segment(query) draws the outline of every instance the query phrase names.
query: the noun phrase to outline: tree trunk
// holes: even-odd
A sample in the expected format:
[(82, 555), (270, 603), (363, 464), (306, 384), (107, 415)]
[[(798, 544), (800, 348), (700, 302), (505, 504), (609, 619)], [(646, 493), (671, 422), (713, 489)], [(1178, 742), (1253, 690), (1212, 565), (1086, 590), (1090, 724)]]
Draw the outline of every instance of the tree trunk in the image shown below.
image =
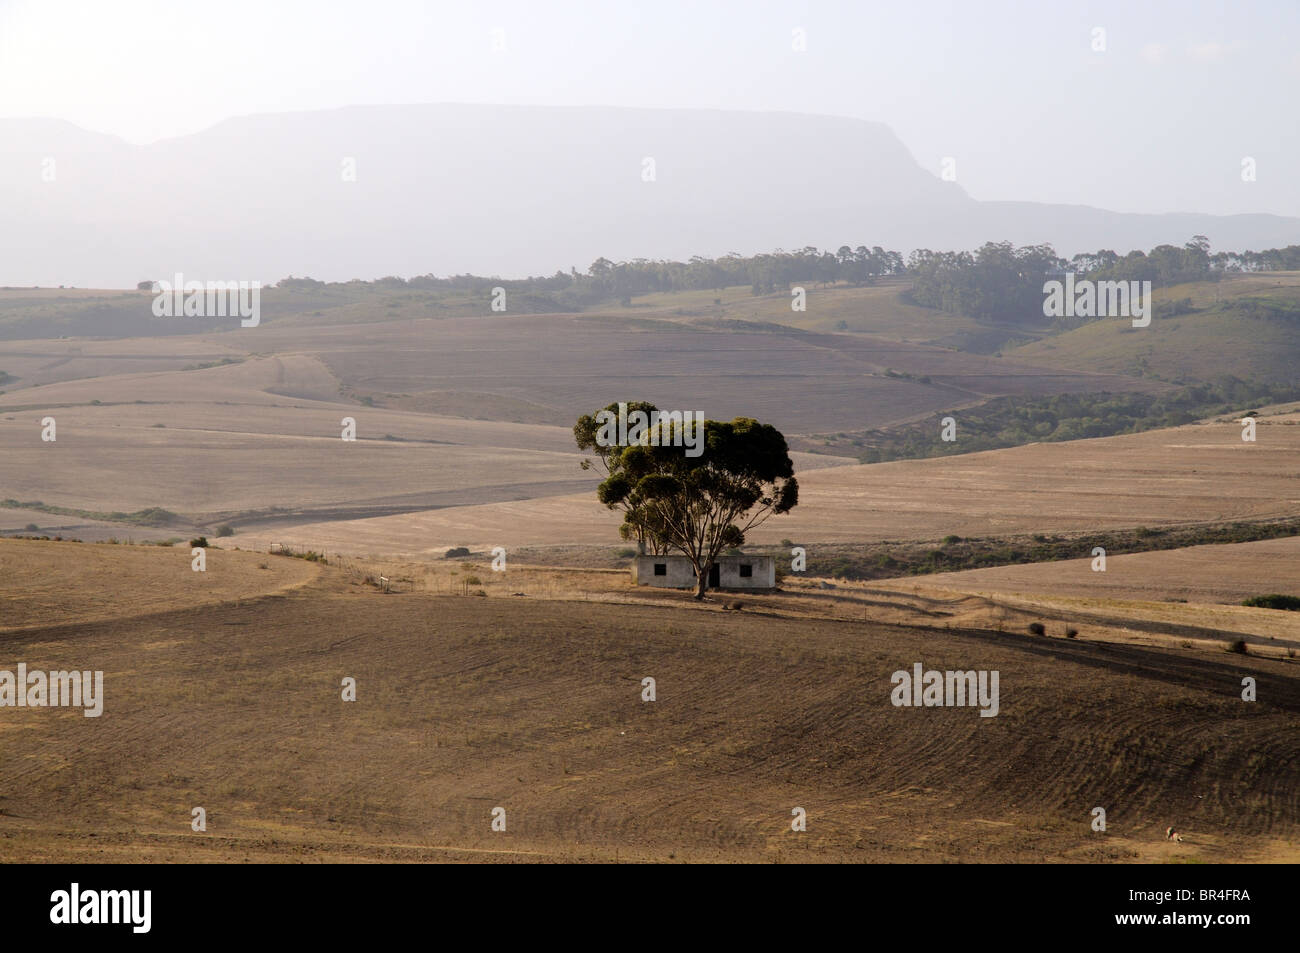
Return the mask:
[(697, 600), (703, 600), (708, 587), (708, 576), (706, 571), (698, 572), (697, 579), (697, 589), (694, 598)]

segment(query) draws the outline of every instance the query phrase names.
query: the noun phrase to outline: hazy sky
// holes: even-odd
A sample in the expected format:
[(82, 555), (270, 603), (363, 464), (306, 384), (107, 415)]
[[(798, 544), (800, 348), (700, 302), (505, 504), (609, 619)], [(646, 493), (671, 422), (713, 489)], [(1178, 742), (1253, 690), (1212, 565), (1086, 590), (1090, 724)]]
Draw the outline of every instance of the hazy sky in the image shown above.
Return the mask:
[[(137, 0), (0, 0), (0, 116), (53, 116), (139, 143), (197, 131), (233, 115), (375, 103), (454, 102), (721, 108), (815, 112), (882, 121), (892, 127), (923, 166), (938, 173), (943, 156), (955, 157), (958, 181), (973, 198), (1081, 203), (1125, 211), (1270, 212), (1300, 216), (1300, 130), (1294, 97), (1300, 85), (1300, 2), (918, 2), (636, 2), (586, 3), (498, 2), (418, 3), (411, 0), (220, 0), (210, 3)], [(1258, 182), (1242, 183), (1241, 162), (1256, 159)], [(1105, 29), (1105, 52), (1093, 51), (1095, 27)], [(795, 29), (805, 30), (806, 52), (793, 50)]]

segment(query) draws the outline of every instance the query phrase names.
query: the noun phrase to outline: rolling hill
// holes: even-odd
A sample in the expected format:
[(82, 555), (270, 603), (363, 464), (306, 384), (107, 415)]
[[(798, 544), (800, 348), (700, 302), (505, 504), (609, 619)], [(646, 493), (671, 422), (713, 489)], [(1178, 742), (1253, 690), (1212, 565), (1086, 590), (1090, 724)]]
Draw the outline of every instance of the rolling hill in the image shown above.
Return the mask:
[[(1187, 299), (1196, 310), (1154, 319), (1149, 327), (1137, 329), (1120, 322), (1101, 320), (1007, 350), (1008, 357), (1064, 368), (1087, 368), (1096, 372), (1132, 375), (1167, 381), (1191, 382), (1209, 380), (1225, 372), (1241, 378), (1295, 383), (1300, 377), (1300, 333), (1300, 272), (1271, 272), (1262, 274), (1227, 276), (1220, 282), (1201, 282), (1156, 289), (1156, 301), (1170, 302)], [(1253, 301), (1270, 302), (1291, 317), (1264, 316), (1248, 306)]]

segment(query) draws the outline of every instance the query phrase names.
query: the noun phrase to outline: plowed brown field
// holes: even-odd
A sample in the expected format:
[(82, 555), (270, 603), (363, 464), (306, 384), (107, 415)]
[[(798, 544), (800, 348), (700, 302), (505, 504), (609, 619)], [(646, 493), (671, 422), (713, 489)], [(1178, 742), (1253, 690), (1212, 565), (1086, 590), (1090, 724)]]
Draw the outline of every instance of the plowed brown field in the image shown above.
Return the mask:
[[(379, 592), (333, 566), (296, 588), (173, 611), (118, 611), (176, 554), (142, 549), (159, 566), (133, 565), (81, 591), (83, 600), (112, 606), (111, 619), (0, 630), (0, 667), (103, 669), (106, 700), (100, 719), (65, 709), (0, 708), (0, 860), (682, 860), (992, 861), (1295, 860), (1300, 832), (1300, 680), (1294, 663), (1215, 653), (793, 616), (752, 599), (740, 613), (697, 607)], [(983, 719), (975, 708), (895, 708), (889, 702), (890, 674), (916, 662), (938, 669), (988, 669), (1000, 672), (1000, 712)], [(7, 540), (3, 551), (61, 546), (71, 560), (83, 546)], [(1242, 702), (1239, 683), (1246, 674), (1259, 680), (1259, 701)], [(1106, 808), (1108, 832), (1092, 832), (1090, 811)], [(789, 829), (794, 807), (808, 811), (807, 832)], [(196, 805), (207, 810), (207, 832), (189, 829)], [(357, 679), (357, 701), (341, 701), (340, 681)], [(643, 703), (641, 678), (656, 678), (657, 700)], [(492, 808), (506, 809), (507, 831), (490, 830)], [(267, 556), (220, 553), (231, 568)], [(1185, 832), (1185, 844), (1162, 840), (1169, 824)]]

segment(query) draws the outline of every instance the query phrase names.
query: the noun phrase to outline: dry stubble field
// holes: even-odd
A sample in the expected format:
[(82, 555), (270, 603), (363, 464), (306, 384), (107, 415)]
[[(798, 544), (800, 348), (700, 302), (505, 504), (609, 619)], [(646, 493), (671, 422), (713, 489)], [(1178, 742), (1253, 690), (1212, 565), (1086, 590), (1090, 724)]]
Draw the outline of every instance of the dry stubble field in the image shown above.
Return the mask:
[[(866, 465), (840, 465), (814, 470), (795, 468), (800, 482), (800, 504), (788, 515), (773, 519), (748, 536), (755, 544), (772, 545), (786, 537), (806, 546), (876, 540), (939, 540), (950, 533), (965, 536), (1043, 533), (1082, 533), (1139, 526), (1170, 526), (1292, 516), (1300, 505), (1300, 415), (1292, 411), (1260, 417), (1255, 444), (1241, 441), (1241, 427), (1233, 421), (1212, 421), (1130, 435), (1025, 446), (950, 457)], [(599, 505), (591, 491), (547, 497), (454, 506), (387, 517), (309, 522), (282, 528), (252, 530), (235, 538), (240, 545), (263, 548), (276, 541), (333, 552), (437, 554), (454, 545), (486, 550), (495, 546), (616, 545), (619, 516)]]
[[(105, 671), (105, 711), (98, 720), (59, 709), (7, 709), (0, 733), (0, 858), (7, 860), (555, 860), (1114, 861), (1295, 859), (1300, 805), (1300, 684), (1292, 663), (1237, 656), (795, 614), (756, 599), (740, 613), (687, 605), (631, 605), (520, 597), (378, 592), (341, 568), (308, 565), (310, 579), (286, 591), (253, 553), (218, 553), (223, 568), (267, 580), (220, 604), (180, 609), (131, 604), (187, 569), (170, 550), (95, 546), (122, 565), (79, 590), (100, 620), (0, 630), (4, 659), (47, 668), (88, 667)], [(927, 667), (1000, 670), (1000, 713), (983, 719), (975, 708), (898, 709), (889, 704), (890, 673), (918, 661)], [(47, 574), (88, 547), (29, 541), (1, 541), (7, 563)], [(1260, 681), (1260, 701), (1242, 703), (1238, 684), (1247, 673)], [(1107, 834), (1088, 828), (1095, 805), (1108, 808)], [(808, 810), (808, 832), (790, 832), (791, 808)], [(490, 832), (490, 811), (500, 805), (507, 811), (507, 831)], [(208, 832), (190, 832), (193, 806), (208, 810)], [(357, 678), (357, 702), (340, 700), (344, 676)], [(644, 676), (657, 679), (657, 701), (640, 701)], [(1187, 833), (1182, 846), (1161, 839), (1170, 823)], [(21, 615), (33, 595), (9, 599)]]

